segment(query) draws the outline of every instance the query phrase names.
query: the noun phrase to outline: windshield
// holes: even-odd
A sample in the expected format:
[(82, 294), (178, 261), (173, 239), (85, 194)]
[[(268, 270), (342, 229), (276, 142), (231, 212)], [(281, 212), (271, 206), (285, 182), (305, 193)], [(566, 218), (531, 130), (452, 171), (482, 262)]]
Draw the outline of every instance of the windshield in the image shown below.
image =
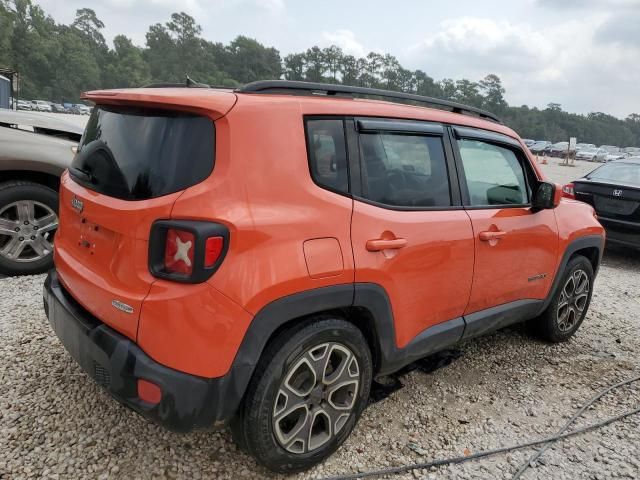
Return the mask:
[(141, 108), (100, 106), (94, 108), (82, 138), (77, 154), (70, 167), (70, 173), (76, 181), (88, 188), (113, 197), (129, 200), (139, 200), (152, 198), (180, 191), (202, 181), (210, 175), (214, 162), (214, 125), (212, 120), (205, 117), (172, 111)]
[(640, 186), (640, 163), (631, 163), (621, 162), (619, 163), (608, 163), (590, 173), (586, 178), (597, 180), (604, 180), (616, 183), (622, 183), (635, 186)]

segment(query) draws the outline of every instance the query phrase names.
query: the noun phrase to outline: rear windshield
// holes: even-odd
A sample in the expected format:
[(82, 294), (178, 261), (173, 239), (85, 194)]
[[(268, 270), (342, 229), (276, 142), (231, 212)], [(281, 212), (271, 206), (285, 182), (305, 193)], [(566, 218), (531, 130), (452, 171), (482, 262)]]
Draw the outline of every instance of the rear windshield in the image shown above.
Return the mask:
[(213, 121), (205, 117), (167, 110), (96, 106), (88, 122), (77, 153), (69, 170), (75, 180), (90, 189), (117, 198), (129, 200), (143, 200), (173, 193), (197, 184), (209, 176), (214, 166), (215, 136)]
[(640, 186), (640, 164), (634, 163), (615, 162), (606, 164), (592, 172), (586, 178), (597, 180), (603, 180), (636, 186)]

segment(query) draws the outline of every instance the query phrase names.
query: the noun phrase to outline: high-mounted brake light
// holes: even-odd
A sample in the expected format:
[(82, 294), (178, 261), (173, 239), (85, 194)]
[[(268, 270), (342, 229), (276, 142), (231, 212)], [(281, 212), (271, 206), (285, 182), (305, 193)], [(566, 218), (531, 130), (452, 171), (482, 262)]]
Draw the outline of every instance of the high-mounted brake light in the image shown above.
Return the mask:
[(203, 221), (181, 220), (159, 220), (152, 225), (149, 243), (149, 270), (156, 277), (184, 283), (198, 283), (206, 281), (217, 269), (222, 262), (228, 248), (229, 240), (229, 232), (226, 226), (218, 223)]
[(562, 188), (562, 196), (566, 198), (575, 199), (575, 191), (573, 182), (568, 184), (564, 185)]

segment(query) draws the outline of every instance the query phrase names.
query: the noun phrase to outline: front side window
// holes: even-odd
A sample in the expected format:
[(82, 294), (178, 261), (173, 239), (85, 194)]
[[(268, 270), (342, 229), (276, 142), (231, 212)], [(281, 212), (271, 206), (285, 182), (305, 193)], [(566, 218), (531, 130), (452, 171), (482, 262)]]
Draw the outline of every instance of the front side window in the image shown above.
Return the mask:
[(363, 197), (374, 202), (399, 207), (443, 207), (451, 205), (448, 175), (442, 141), (442, 137), (388, 133), (364, 133), (359, 136), (362, 164)]
[(349, 193), (349, 188), (346, 146), (343, 119), (313, 119), (307, 121), (307, 139), (310, 168), (312, 177), (319, 186), (342, 193)]
[(522, 205), (529, 203), (529, 195), (524, 170), (515, 152), (510, 149), (493, 144), (477, 140), (461, 139), (458, 143), (469, 195), (470, 206), (479, 206)]

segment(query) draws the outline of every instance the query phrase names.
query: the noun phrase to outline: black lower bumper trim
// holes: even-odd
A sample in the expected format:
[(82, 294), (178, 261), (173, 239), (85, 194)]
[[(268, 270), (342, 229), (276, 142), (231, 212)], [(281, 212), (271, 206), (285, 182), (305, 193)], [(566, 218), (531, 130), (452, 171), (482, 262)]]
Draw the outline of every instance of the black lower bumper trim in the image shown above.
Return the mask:
[[(225, 376), (217, 378), (204, 378), (180, 372), (162, 365), (152, 359), (134, 342), (112, 329), (90, 314), (71, 297), (59, 283), (56, 272), (52, 271), (46, 279), (43, 292), (45, 311), (56, 334), (72, 356), (95, 381), (109, 391), (117, 400), (146, 417), (173, 431), (185, 432), (197, 428), (208, 428), (231, 417), (240, 403), (246, 382), (238, 385), (238, 375), (251, 372), (238, 372), (233, 369)], [(137, 379), (146, 379), (158, 385), (162, 391), (161, 403), (154, 405), (140, 400), (137, 395)]]

